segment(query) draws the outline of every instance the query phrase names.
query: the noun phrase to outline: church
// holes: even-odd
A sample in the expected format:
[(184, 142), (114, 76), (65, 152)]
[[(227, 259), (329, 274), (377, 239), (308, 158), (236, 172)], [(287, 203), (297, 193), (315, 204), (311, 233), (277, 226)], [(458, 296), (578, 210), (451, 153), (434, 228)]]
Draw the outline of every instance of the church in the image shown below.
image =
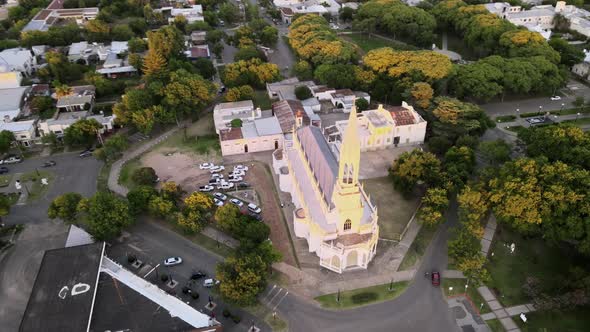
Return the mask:
[(359, 181), (359, 170), (361, 146), (359, 139), (356, 108), (353, 107), (343, 137), (338, 150), (339, 158), (334, 155), (320, 128), (313, 126), (299, 126), (293, 131), (292, 139), (284, 144), (284, 148), (273, 153), (273, 168), (279, 176), (280, 189), (291, 194), (295, 209), (293, 215), (295, 236), (307, 239), (310, 252), (314, 252), (319, 258), (321, 266), (338, 273), (356, 269), (366, 269), (375, 255), (379, 234), (377, 207), (373, 205)]

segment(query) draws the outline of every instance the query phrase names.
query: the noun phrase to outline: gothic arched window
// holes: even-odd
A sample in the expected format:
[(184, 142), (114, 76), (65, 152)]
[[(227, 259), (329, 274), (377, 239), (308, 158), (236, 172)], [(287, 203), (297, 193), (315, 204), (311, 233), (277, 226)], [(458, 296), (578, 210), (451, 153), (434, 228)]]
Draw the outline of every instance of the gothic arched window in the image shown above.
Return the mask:
[(350, 230), (352, 227), (352, 223), (350, 219), (347, 219), (344, 224), (344, 231)]

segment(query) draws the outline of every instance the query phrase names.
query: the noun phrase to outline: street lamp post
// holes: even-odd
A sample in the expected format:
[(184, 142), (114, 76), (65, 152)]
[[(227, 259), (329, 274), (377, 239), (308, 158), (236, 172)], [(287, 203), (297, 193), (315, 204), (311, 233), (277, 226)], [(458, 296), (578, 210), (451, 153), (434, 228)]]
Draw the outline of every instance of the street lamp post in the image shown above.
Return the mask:
[(565, 105), (565, 103), (561, 103), (561, 108), (559, 112), (559, 115), (561, 115)]
[(518, 108), (516, 109), (517, 117), (518, 118), (520, 118), (520, 109)]
[(543, 114), (542, 113), (543, 106), (539, 106), (539, 115)]

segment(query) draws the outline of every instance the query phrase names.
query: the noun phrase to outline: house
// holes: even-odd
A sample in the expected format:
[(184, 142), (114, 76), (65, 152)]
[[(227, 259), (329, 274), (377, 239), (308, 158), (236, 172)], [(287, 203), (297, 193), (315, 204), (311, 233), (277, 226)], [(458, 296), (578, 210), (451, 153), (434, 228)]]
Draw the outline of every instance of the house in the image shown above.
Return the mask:
[(330, 100), (333, 106), (337, 108), (342, 109), (346, 113), (350, 112), (352, 106), (357, 98), (363, 98), (370, 103), (370, 95), (364, 92), (354, 92), (349, 89), (340, 89), (338, 90), (334, 90), (330, 94)]
[(192, 45), (201, 45), (206, 44), (206, 31), (193, 31), (190, 36), (190, 38)]
[(46, 9), (40, 10), (22, 30), (23, 32), (34, 31), (48, 31), (50, 27), (59, 22), (65, 20), (74, 20), (78, 25), (82, 25), (90, 20), (94, 20), (99, 14), (99, 8), (95, 7), (63, 9), (63, 0), (53, 0)]
[(589, 51), (585, 49), (582, 51), (584, 51), (585, 57), (583, 62), (577, 64), (572, 67), (572, 72), (578, 76), (586, 80), (588, 80), (588, 78), (590, 74), (590, 51)]
[(4, 131), (4, 130), (12, 132), (14, 136), (16, 141), (23, 145), (23, 146), (28, 147), (32, 145), (36, 137), (36, 120), (26, 120), (28, 121), (6, 122), (0, 122), (0, 131)]
[(305, 1), (281, 0), (274, 0), (275, 5), (279, 10), (281, 14), (281, 20), (286, 24), (290, 24), (292, 21), (295, 15), (300, 14), (302, 15), (307, 14), (312, 14), (323, 15), (328, 14), (332, 16), (338, 16), (341, 6), (336, 0), (309, 0)]
[(254, 103), (250, 100), (245, 101), (231, 102), (217, 104), (214, 108), (213, 113), (215, 129), (217, 134), (219, 134), (220, 130), (229, 128), (232, 120), (238, 119), (245, 123), (253, 121), (261, 117), (262, 116), (260, 108), (254, 108)]
[(295, 15), (294, 10), (288, 7), (279, 7), (280, 12), (281, 16), (281, 20), (283, 23), (288, 25), (292, 23), (294, 15)]
[[(105, 242), (98, 242), (80, 245), (74, 245), (45, 251), (25, 310), (19, 328), (20, 332), (42, 331), (46, 332), (77, 331), (142, 331), (147, 332), (164, 331), (221, 332), (222, 326), (215, 318), (194, 308), (158, 286), (154, 275), (149, 278), (140, 276), (105, 255)], [(88, 242), (86, 238), (79, 242)]]
[(5, 122), (10, 122), (14, 120), (22, 114), (24, 110), (24, 106), (27, 99), (29, 95), (30, 87), (24, 86), (26, 87), (21, 87), (5, 89), (0, 89), (0, 123)]
[(0, 52), (0, 72), (6, 72), (17, 71), (26, 77), (28, 77), (32, 75), (36, 69), (37, 63), (36, 59), (33, 53), (29, 50), (22, 48), (13, 48), (11, 49), (6, 49)]
[(306, 86), (311, 89), (317, 86), (314, 81), (299, 81), (297, 77), (293, 77), (278, 82), (270, 83), (266, 83), (266, 88), (269, 98), (273, 99), (277, 98), (280, 100), (293, 100), (297, 99), (295, 93), (295, 88), (299, 86)]
[(282, 100), (272, 104), (272, 115), (278, 118), (283, 133), (289, 133), (293, 132), (293, 129), (303, 126), (308, 126), (321, 127), (321, 120), (319, 116), (313, 112), (310, 108), (306, 109), (299, 100)]
[(0, 89), (4, 89), (17, 88), (21, 86), (22, 79), (22, 75), (21, 72), (17, 71), (10, 71), (6, 72), (0, 72)]
[(376, 254), (379, 232), (377, 207), (372, 203), (359, 181), (360, 149), (356, 110), (353, 106), (348, 120), (350, 124), (343, 135), (343, 141), (338, 158), (333, 153), (320, 128), (312, 126), (301, 126), (293, 132), (291, 141), (285, 143), (284, 148), (273, 152), (273, 170), (279, 177), (279, 190), (290, 193), (294, 207), (293, 222), (295, 236), (305, 239), (308, 245), (308, 251), (318, 256), (320, 266), (338, 273), (355, 270), (366, 269)]
[(196, 45), (189, 48), (188, 49), (185, 53), (186, 57), (191, 60), (195, 60), (201, 58), (205, 58), (209, 59), (211, 56), (208, 45), (206, 44), (204, 45)]
[[(413, 107), (402, 101), (402, 106), (387, 106), (379, 105), (378, 109), (365, 111), (359, 114), (356, 122), (358, 126), (357, 132), (359, 136), (360, 148), (362, 152), (386, 149), (400, 146), (415, 145), (422, 144), (425, 138), (427, 122), (415, 111)], [(336, 151), (340, 150), (341, 141), (343, 137), (349, 122), (348, 120), (336, 121), (335, 125), (324, 128), (324, 134), (329, 142), (333, 144), (332, 148)]]
[(192, 5), (191, 7), (185, 8), (163, 7), (154, 11), (159, 12), (169, 16), (168, 20), (171, 25), (177, 16), (184, 16), (186, 19), (188, 24), (193, 23), (197, 21), (204, 21), (202, 5)]
[(236, 128), (222, 129), (219, 133), (221, 151), (223, 156), (266, 151), (270, 151), (282, 148), (284, 138), (282, 130), (277, 117), (268, 117), (266, 118), (260, 118), (250, 122), (243, 123), (242, 128)]
[(102, 125), (102, 129), (98, 132), (102, 134), (113, 131), (116, 117), (115, 115), (107, 116), (101, 115), (92, 115), (92, 113), (87, 111), (61, 112), (57, 111), (52, 118), (39, 122), (38, 127), (39, 135), (44, 136), (52, 133), (61, 138), (64, 134), (66, 129), (78, 121), (84, 119), (94, 119)]
[(58, 97), (56, 106), (59, 112), (76, 112), (84, 110), (85, 111), (91, 111), (94, 105), (95, 93), (95, 87), (91, 85), (87, 85), (81, 86), (72, 87), (72, 91), (70, 95)]
[(32, 97), (35, 96), (50, 96), (50, 89), (49, 84), (33, 84), (31, 87), (30, 94)]
[(110, 46), (109, 48), (109, 52), (112, 53), (119, 55), (122, 53), (128, 52), (128, 42), (126, 41), (112, 41)]
[(80, 42), (71, 44), (68, 50), (68, 59), (70, 62), (74, 62), (83, 64), (88, 65), (88, 64), (106, 60), (109, 53), (109, 49), (102, 44), (95, 44), (97, 43), (90, 44), (85, 41)]
[(107, 56), (104, 63), (95, 71), (109, 78), (116, 78), (122, 76), (129, 76), (137, 73), (137, 69), (129, 64), (126, 57), (125, 59), (120, 58), (120, 53), (110, 52)]

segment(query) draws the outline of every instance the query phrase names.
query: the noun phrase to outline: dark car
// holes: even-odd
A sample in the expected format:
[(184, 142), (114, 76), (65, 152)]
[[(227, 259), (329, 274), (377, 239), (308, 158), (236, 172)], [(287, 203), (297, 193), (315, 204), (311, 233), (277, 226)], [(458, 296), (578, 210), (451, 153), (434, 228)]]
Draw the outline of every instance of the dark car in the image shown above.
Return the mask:
[(56, 165), (56, 162), (54, 161), (47, 161), (41, 166), (44, 167), (51, 167)]
[(86, 150), (82, 152), (81, 152), (79, 156), (80, 157), (82, 158), (92, 156), (92, 151), (90, 150)]
[(207, 276), (207, 274), (199, 270), (197, 271), (192, 273), (191, 278), (192, 280), (196, 280)]
[(9, 169), (6, 167), (0, 167), (0, 174), (4, 174), (9, 172)]
[(433, 272), (432, 271), (431, 277), (432, 285), (435, 286), (439, 286), (440, 284), (440, 276), (439, 272), (435, 272), (437, 271)]
[(246, 182), (241, 182), (236, 186), (240, 189), (248, 188), (251, 186)]

